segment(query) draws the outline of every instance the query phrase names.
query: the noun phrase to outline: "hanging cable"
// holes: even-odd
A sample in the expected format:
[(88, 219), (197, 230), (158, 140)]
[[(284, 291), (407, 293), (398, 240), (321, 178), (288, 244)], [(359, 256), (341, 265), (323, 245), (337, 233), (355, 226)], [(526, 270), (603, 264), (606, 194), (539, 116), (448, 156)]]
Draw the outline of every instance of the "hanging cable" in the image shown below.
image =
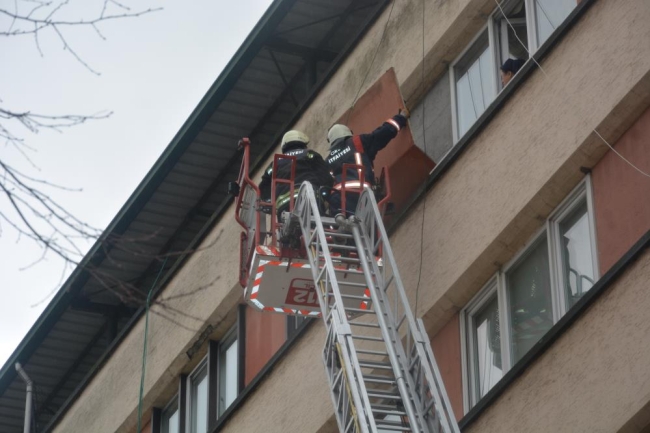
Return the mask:
[(168, 257), (166, 257), (149, 291), (146, 299), (145, 314), (145, 324), (143, 344), (143, 349), (142, 364), (138, 406), (138, 414), (137, 433), (141, 432), (142, 411), (142, 407), (144, 388), (145, 373), (146, 369), (147, 356), (148, 329), (149, 315), (150, 304), (151, 302), (151, 297), (159, 279), (165, 267)]
[(395, 0), (393, 0), (390, 8), (389, 13), (387, 18), (378, 44), (376, 48), (370, 64), (354, 98), (346, 119), (346, 125), (348, 124), (358, 98), (363, 87), (368, 77), (383, 41), (392, 15), (395, 4)]
[[(425, 154), (428, 156), (426, 137), (425, 108), (426, 104), (425, 85), (425, 0), (422, 0), (422, 50), (421, 75), (422, 107), (422, 125), (423, 143)], [(417, 319), (419, 295), (419, 291), (421, 279), (423, 260), (424, 228), (426, 208), (426, 194), (423, 194), (423, 200), (421, 226), (420, 247), (420, 258), (415, 296), (414, 314)]]
[[(513, 25), (507, 16), (502, 6), (498, 0), (494, 0), (498, 8), (509, 26), (512, 30), (514, 35), (517, 40), (527, 53), (529, 57), (536, 65), (543, 74), (545, 79), (549, 79), (549, 75), (531, 53), (526, 45), (519, 37)], [(650, 174), (645, 172), (630, 161), (621, 154), (598, 132), (596, 128), (591, 131), (620, 158), (626, 163), (642, 175), (646, 177), (650, 178)], [(552, 22), (551, 21), (551, 26), (555, 29)], [(580, 110), (576, 111), (580, 113)]]

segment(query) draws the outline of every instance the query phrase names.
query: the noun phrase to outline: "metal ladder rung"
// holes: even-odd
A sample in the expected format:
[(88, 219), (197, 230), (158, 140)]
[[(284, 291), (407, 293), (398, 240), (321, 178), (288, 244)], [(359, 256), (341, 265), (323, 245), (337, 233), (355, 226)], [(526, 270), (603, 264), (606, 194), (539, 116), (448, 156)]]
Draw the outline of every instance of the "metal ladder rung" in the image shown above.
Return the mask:
[[(371, 314), (375, 314), (377, 313), (373, 310), (368, 309), (352, 308), (346, 308), (345, 311), (348, 312), (358, 313)], [(368, 298), (363, 298), (365, 299), (369, 301), (371, 300)]]
[(344, 286), (357, 287), (365, 289), (368, 289), (367, 284), (363, 283), (348, 282), (342, 281), (338, 281), (339, 286)]
[(335, 268), (334, 271), (339, 273), (358, 274), (362, 275), (363, 273), (364, 272), (350, 269), (341, 269)]
[(394, 385), (396, 384), (396, 380), (392, 377), (386, 376), (368, 375), (364, 375), (363, 378), (365, 382)]
[(349, 239), (353, 238), (353, 236), (352, 234), (337, 232), (328, 231), (324, 233), (327, 236), (331, 236), (336, 238), (340, 238)]
[(377, 324), (372, 323), (360, 322), (348, 321), (348, 324), (354, 326), (366, 327), (375, 328), (379, 328), (381, 327)]
[(379, 337), (375, 337), (358, 335), (352, 335), (350, 336), (354, 339), (371, 341), (375, 341), (384, 342), (383, 338)]
[[(355, 263), (360, 263), (360, 260), (357, 258), (353, 258), (337, 256), (332, 256), (331, 259), (335, 262)], [(325, 259), (323, 257), (319, 256), (319, 260), (322, 261)]]
[(376, 422), (377, 427), (382, 429), (384, 430), (395, 431), (410, 432), (411, 428), (409, 426), (405, 426), (400, 422), (391, 423), (390, 421), (378, 420)]
[(372, 411), (374, 413), (385, 415), (406, 416), (406, 412), (397, 410), (376, 409), (375, 407), (371, 405)]
[[(332, 249), (351, 250), (357, 251), (357, 247), (355, 246), (348, 245), (336, 244), (328, 243), (327, 246)], [(318, 246), (321, 245), (316, 242), (312, 242), (311, 245), (316, 246)]]
[(374, 409), (400, 411), (403, 409), (400, 404), (400, 408), (396, 405), (392, 405), (376, 403), (372, 403), (374, 404), (371, 404), (371, 407), (374, 411)]
[(365, 354), (369, 355), (384, 356), (388, 356), (388, 353), (385, 351), (378, 351), (363, 349), (356, 349), (357, 353)]
[[(359, 300), (366, 301), (370, 302), (371, 300), (369, 297), (357, 295), (353, 295), (341, 294), (341, 297), (344, 299), (355, 299)], [(334, 296), (334, 294), (332, 293), (328, 293), (328, 296)]]
[(401, 401), (401, 396), (398, 394), (387, 394), (368, 391), (367, 393), (368, 397), (373, 398), (385, 399), (386, 400)]
[(389, 397), (400, 397), (401, 399), (401, 395), (398, 393), (397, 389), (390, 389), (392, 390), (384, 389), (378, 389), (368, 388), (367, 391), (375, 394), (384, 396)]
[(359, 365), (363, 368), (371, 368), (382, 369), (391, 370), (392, 372), (393, 368), (390, 363), (386, 363), (368, 360), (359, 360)]

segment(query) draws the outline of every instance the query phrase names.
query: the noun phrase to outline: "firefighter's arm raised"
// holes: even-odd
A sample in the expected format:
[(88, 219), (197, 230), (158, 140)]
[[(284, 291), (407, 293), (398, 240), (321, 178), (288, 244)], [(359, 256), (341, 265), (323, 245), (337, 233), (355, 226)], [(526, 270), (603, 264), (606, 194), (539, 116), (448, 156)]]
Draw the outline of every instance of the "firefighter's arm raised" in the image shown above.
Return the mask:
[(400, 112), (391, 118), (387, 119), (384, 123), (369, 134), (361, 134), (360, 136), (364, 149), (364, 151), (372, 161), (378, 152), (388, 145), (388, 144), (397, 134), (401, 129), (407, 125), (407, 120), (410, 116), (408, 109), (401, 109)]

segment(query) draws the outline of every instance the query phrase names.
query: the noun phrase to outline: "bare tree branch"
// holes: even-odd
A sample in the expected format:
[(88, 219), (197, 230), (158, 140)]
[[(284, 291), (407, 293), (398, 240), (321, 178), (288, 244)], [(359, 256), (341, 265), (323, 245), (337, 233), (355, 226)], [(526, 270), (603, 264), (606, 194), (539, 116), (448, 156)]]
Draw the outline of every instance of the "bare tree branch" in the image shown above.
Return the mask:
[[(212, 248), (216, 244), (222, 233), (199, 248), (175, 250), (169, 246), (162, 250), (158, 238), (164, 228), (154, 229), (140, 236), (116, 233), (102, 234), (102, 230), (86, 224), (57, 200), (54, 191), (77, 192), (81, 190), (56, 184), (38, 175), (33, 175), (1, 155), (0, 160), (0, 239), (16, 232), (16, 243), (22, 240), (35, 243), (39, 248), (37, 257), (20, 270), (30, 269), (54, 255), (63, 262), (60, 280), (50, 293), (36, 305), (46, 301), (59, 289), (70, 270), (79, 269), (88, 275), (95, 284), (95, 294), (109, 292), (125, 305), (145, 305), (149, 288), (141, 287), (151, 280), (150, 270), (172, 258), (180, 259), (186, 255)], [(101, 27), (105, 22), (138, 17), (161, 10), (157, 7), (135, 12), (117, 0), (102, 0), (96, 15), (74, 19), (70, 18), (70, 0), (13, 0), (13, 7), (0, 6), (0, 36), (11, 37), (32, 36), (39, 55), (44, 55), (41, 45), (42, 37), (58, 40), (76, 61), (93, 74), (100, 75), (73, 47), (68, 31), (72, 27), (88, 28), (102, 40), (107, 40)], [(62, 132), (90, 121), (108, 119), (113, 112), (101, 112), (89, 115), (77, 114), (50, 115), (31, 111), (10, 109), (0, 98), (0, 143), (17, 151), (36, 171), (41, 171), (30, 157), (37, 150), (28, 144), (22, 134), (37, 134), (44, 131)], [(183, 311), (172, 303), (180, 299), (193, 296), (213, 286), (220, 277), (216, 277), (213, 281), (178, 294), (159, 298), (152, 303), (153, 313), (191, 332), (198, 331), (181, 323), (190, 320), (203, 324), (203, 319)], [(136, 277), (129, 276), (124, 260), (124, 255), (138, 261), (149, 261), (149, 269)], [(85, 250), (82, 246), (91, 242), (98, 245), (103, 261), (87, 263), (83, 261)], [(170, 262), (164, 270), (172, 269), (174, 265)]]

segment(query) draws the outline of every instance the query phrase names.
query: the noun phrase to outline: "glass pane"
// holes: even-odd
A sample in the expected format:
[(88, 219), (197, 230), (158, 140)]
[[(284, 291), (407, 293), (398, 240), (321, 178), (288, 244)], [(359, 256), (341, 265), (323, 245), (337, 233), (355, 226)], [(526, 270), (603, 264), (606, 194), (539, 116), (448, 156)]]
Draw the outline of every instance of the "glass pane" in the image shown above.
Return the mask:
[(207, 368), (204, 367), (192, 380), (191, 399), (191, 433), (207, 433), (208, 407), (208, 389)]
[(550, 274), (546, 236), (538, 244), (534, 246), (521, 262), (506, 275), (511, 324), (511, 345), (513, 360), (513, 364), (520, 360), (551, 327), (553, 323)]
[(162, 433), (179, 433), (179, 413), (177, 407), (174, 407), (167, 410), (163, 413), (162, 422)]
[(492, 64), (490, 56), (487, 33), (480, 37), (456, 65), (454, 71), (456, 78), (456, 85), (458, 136), (461, 137), (473, 124), (493, 99), (492, 77), (491, 70)]
[(502, 14), (497, 14), (498, 24), (498, 37), (506, 40), (501, 40), (499, 45), (500, 53), (500, 59), (502, 63), (509, 58), (526, 60), (528, 57), (528, 49), (529, 47), (527, 29), (526, 9), (523, 0), (506, 10), (507, 21)]
[(537, 25), (538, 46), (541, 46), (555, 29), (562, 23), (575, 7), (577, 4), (577, 0), (535, 0), (536, 17)]
[(527, 27), (525, 23), (513, 23), (512, 27), (508, 25), (507, 32), (507, 52), (504, 61), (508, 58), (526, 60), (528, 57), (528, 52)]
[(595, 277), (593, 263), (592, 248), (587, 209), (587, 204), (583, 203), (570, 215), (560, 223), (560, 233), (562, 260), (564, 275), (564, 287), (567, 298), (567, 308), (573, 306), (582, 296), (587, 291), (593, 286)]
[(238, 395), (238, 343), (236, 339), (228, 347), (223, 349), (220, 353), (219, 390), (219, 415), (221, 415), (230, 405)]
[(500, 345), (501, 345), (498, 303), (497, 298), (495, 295), (472, 319), (473, 329), (474, 355), (475, 383), (478, 394), (478, 399), (482, 398), (499, 380), (503, 376), (503, 371)]

